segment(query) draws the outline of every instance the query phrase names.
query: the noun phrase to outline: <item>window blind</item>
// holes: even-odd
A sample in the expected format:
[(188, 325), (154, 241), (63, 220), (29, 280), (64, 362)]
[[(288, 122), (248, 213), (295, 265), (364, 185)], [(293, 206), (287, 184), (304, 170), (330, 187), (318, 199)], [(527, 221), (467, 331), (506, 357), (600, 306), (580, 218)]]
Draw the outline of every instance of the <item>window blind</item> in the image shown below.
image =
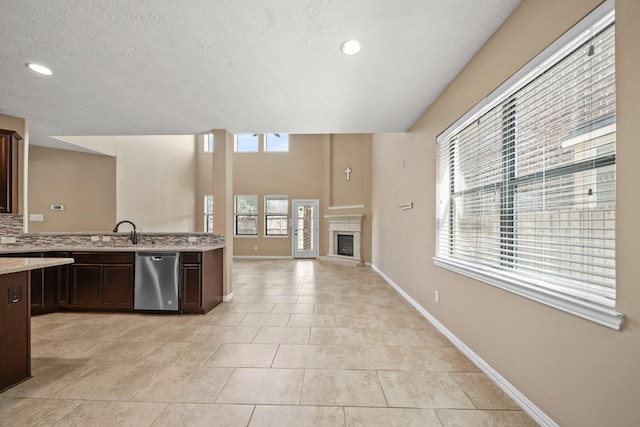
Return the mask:
[(598, 322), (619, 328), (623, 317), (613, 311), (615, 304), (615, 157), (616, 131), (615, 98), (615, 28), (612, 12), (607, 21), (599, 23), (581, 36), (583, 40), (571, 41), (572, 50), (567, 50), (528, 81), (516, 85), (514, 90), (500, 94), (500, 100), (439, 140), (436, 263), (491, 282), (509, 283), (505, 287), (528, 296), (542, 294), (542, 301)]

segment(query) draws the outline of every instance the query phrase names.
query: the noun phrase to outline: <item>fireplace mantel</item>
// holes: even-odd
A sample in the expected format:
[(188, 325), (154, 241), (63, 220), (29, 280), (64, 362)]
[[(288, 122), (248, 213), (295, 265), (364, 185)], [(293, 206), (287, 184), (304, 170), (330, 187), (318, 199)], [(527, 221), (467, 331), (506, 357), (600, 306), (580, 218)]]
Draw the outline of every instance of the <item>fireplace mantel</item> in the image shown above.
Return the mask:
[[(350, 262), (360, 264), (363, 262), (361, 254), (362, 228), (362, 222), (365, 216), (361, 214), (351, 214), (349, 215), (325, 215), (324, 218), (328, 221), (329, 243), (327, 258), (329, 259)], [(337, 253), (338, 248), (337, 239), (338, 234), (353, 235), (353, 256), (344, 256)]]

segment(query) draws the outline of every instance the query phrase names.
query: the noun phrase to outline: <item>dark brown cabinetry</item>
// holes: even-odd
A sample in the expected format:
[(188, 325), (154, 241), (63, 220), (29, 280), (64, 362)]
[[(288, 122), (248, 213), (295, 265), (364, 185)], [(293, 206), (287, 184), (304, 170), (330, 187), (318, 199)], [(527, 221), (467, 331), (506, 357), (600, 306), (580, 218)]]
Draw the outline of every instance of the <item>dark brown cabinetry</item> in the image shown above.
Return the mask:
[[(62, 265), (64, 266), (51, 267), (44, 270), (44, 279), (47, 286), (45, 287), (47, 308), (51, 304), (53, 299), (54, 309), (50, 311), (58, 310), (59, 308), (68, 306), (69, 294), (69, 265)], [(64, 252), (49, 252), (44, 255), (45, 257), (52, 258), (69, 258), (71, 254)], [(53, 298), (49, 293), (55, 292)]]
[(70, 254), (76, 262), (69, 267), (69, 308), (74, 308), (104, 310), (133, 310), (133, 298), (134, 254), (129, 252), (108, 253), (104, 252), (100, 253), (79, 252)]
[(28, 303), (29, 299), (29, 272), (20, 272), (0, 276), (0, 392), (17, 383), (22, 381), (30, 376), (30, 320)]
[[(67, 281), (66, 274), (68, 270), (68, 266), (64, 265), (42, 269), (33, 270), (27, 273), (30, 275), (30, 286), (31, 296), (30, 303), (32, 315), (38, 315), (57, 311), (61, 303), (59, 296), (66, 294)], [(34, 258), (51, 257), (68, 257), (68, 253), (50, 252), (45, 253), (39, 252), (30, 252), (28, 253), (19, 253), (3, 255), (5, 257)]]
[(181, 253), (181, 309), (186, 313), (207, 313), (221, 302), (223, 298), (223, 262), (222, 249), (203, 252), (185, 252)]
[(181, 285), (181, 310), (187, 313), (198, 313), (202, 311), (201, 304), (201, 253), (181, 253), (180, 259)]
[[(31, 314), (36, 315), (61, 310), (134, 311), (134, 252), (99, 252), (51, 252), (17, 253), (2, 255), (10, 257), (39, 257), (74, 258), (74, 264), (29, 271), (31, 298)], [(184, 252), (180, 254), (180, 310), (186, 313), (201, 314), (208, 312), (223, 301), (223, 249), (202, 252)]]
[(17, 199), (18, 167), (18, 141), (22, 139), (16, 131), (0, 129), (0, 213), (16, 213), (18, 203)]

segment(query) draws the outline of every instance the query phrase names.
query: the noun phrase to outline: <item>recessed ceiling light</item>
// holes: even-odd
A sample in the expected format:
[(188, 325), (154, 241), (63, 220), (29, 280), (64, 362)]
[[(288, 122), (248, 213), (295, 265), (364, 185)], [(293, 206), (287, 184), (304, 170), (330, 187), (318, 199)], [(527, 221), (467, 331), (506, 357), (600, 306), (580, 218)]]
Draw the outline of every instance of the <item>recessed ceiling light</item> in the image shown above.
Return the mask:
[(346, 55), (351, 56), (355, 55), (360, 52), (361, 48), (361, 44), (359, 41), (355, 40), (348, 40), (344, 42), (343, 42), (341, 46), (341, 51)]
[(35, 72), (40, 74), (49, 76), (53, 75), (53, 73), (50, 69), (45, 66), (39, 64), (31, 63), (27, 63), (26, 66), (31, 70)]

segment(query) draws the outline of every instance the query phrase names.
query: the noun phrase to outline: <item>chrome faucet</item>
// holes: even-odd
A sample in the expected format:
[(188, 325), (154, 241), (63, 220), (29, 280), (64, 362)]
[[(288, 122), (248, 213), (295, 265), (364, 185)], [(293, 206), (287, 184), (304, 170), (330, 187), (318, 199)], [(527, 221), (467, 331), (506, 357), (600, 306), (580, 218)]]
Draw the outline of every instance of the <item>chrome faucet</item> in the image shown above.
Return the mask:
[(135, 224), (133, 222), (126, 220), (124, 220), (117, 223), (113, 230), (113, 234), (114, 233), (118, 232), (118, 229), (120, 225), (124, 223), (128, 223), (132, 226), (132, 230), (130, 233), (129, 239), (134, 245), (138, 244), (138, 235), (137, 233)]

